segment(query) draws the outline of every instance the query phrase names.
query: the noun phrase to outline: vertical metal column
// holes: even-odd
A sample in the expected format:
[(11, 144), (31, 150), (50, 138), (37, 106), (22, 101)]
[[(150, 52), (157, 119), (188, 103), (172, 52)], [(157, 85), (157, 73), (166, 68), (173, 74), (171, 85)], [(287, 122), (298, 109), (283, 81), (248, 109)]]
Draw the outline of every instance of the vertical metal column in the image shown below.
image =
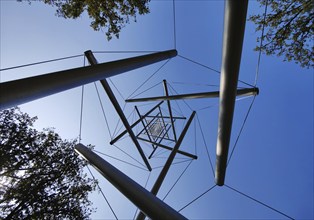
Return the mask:
[[(156, 181), (151, 191), (152, 194), (157, 195), (158, 192), (161, 186), (163, 181), (166, 176), (169, 169), (181, 144), (190, 125), (194, 117), (196, 112), (194, 111), (193, 111), (190, 117), (181, 134), (179, 138), (169, 156), (165, 164)], [(137, 220), (143, 220), (145, 217), (144, 213), (140, 212), (138, 216), (137, 215)]]
[[(121, 120), (124, 125), (130, 136), (130, 137), (135, 145), (141, 156), (149, 171), (153, 170), (152, 169), (140, 145), (138, 141), (135, 136), (135, 135), (122, 110), (119, 104), (106, 79), (102, 79), (104, 80), (100, 80), (101, 83), (109, 98), (113, 105)], [(88, 60), (91, 65), (96, 65), (97, 63), (97, 61), (93, 55), (92, 51), (86, 51), (85, 54)]]
[(90, 66), (71, 69), (27, 78), (0, 83), (0, 110), (12, 107), (47, 96), (70, 89), (86, 84), (103, 79), (129, 71), (167, 59), (171, 58), (177, 55), (177, 50), (171, 50), (140, 56), (99, 64), (94, 66)]
[[(173, 118), (172, 111), (170, 103), (170, 100), (167, 100), (167, 102), (169, 113), (170, 118), (173, 131), (174, 136), (174, 140), (177, 141), (176, 132), (175, 130)], [(168, 96), (169, 96), (167, 85), (167, 84), (166, 80), (163, 80), (164, 87), (165, 91), (165, 95)]]
[(224, 185), (230, 139), (231, 133), (237, 87), (237, 84), (239, 73), (241, 57), (245, 26), (248, 0), (226, 0), (225, 3), (224, 28), (223, 43), (222, 60), (220, 84), (220, 97), (219, 110), (218, 133), (216, 151), (216, 167), (215, 174), (216, 184), (220, 186)]
[(178, 220), (182, 220), (186, 218), (144, 188), (126, 175), (99, 156), (90, 150), (82, 144), (75, 145), (75, 150), (80, 154), (88, 161), (115, 187), (135, 205), (143, 212), (152, 219)]

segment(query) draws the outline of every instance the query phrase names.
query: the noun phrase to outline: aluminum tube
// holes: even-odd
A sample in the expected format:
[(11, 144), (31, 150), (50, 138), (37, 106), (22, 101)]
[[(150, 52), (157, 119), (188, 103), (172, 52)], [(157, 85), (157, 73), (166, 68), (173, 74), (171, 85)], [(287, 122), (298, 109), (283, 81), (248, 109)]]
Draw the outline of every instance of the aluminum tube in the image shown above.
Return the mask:
[(182, 132), (177, 142), (171, 152), (164, 166), (153, 187), (151, 191), (154, 195), (157, 195), (157, 193), (171, 165), (175, 157), (176, 153), (177, 153), (182, 142), (189, 127), (194, 117), (196, 112), (194, 111), (193, 111)]
[[(155, 118), (152, 118), (154, 119), (148, 122), (146, 127), (150, 127), (153, 122), (154, 122)], [(143, 128), (137, 135), (137, 137), (141, 135), (145, 130), (145, 128)], [(157, 117), (160, 113), (159, 113), (155, 116)]]
[[(165, 119), (165, 118), (169, 119), (171, 117), (169, 116), (145, 116), (148, 118), (161, 118), (161, 117)], [(181, 117), (173, 116), (173, 119), (186, 119), (186, 117)]]
[[(172, 126), (168, 126), (168, 129), (167, 126), (165, 126), (166, 131), (165, 132), (161, 137), (158, 142), (159, 145), (163, 140), (167, 133), (171, 127)], [(148, 157), (148, 159), (151, 159), (158, 147), (157, 145), (153, 150)], [(138, 140), (138, 137), (137, 138)]]
[[(164, 118), (160, 107), (159, 106), (159, 110), (163, 124), (163, 125), (166, 129), (166, 126)], [(167, 137), (169, 138), (168, 132), (166, 132)]]
[(112, 165), (82, 144), (75, 145), (75, 151), (84, 157), (93, 166), (98, 170), (101, 175), (102, 175), (116, 188), (144, 213), (152, 219), (163, 219), (167, 220), (180, 219), (186, 219), (186, 218), (144, 188)]
[[(167, 100), (168, 109), (171, 123), (174, 137), (174, 140), (177, 141), (176, 133), (173, 119), (172, 111), (171, 107), (170, 100)], [(163, 80), (164, 88), (166, 96), (169, 96), (167, 85), (167, 84), (166, 80)]]
[[(118, 102), (106, 79), (105, 79), (100, 80), (100, 81), (103, 87), (115, 109), (126, 129), (129, 134), (131, 139), (135, 145), (141, 156), (149, 171), (153, 170), (152, 169), (140, 145), (137, 139), (136, 138), (134, 133), (126, 117), (123, 112), (123, 111)], [(85, 54), (88, 60), (91, 65), (97, 65), (97, 61), (92, 52), (90, 51), (86, 51)]]
[(0, 83), (0, 110), (12, 107), (47, 96), (99, 80), (103, 79), (142, 67), (167, 59), (171, 58), (177, 55), (177, 50), (169, 50), (166, 51), (130, 58), (104, 63), (93, 66), (81, 67), (37, 76), (16, 80)]
[(222, 60), (220, 84), (220, 98), (219, 109), (218, 132), (216, 151), (216, 165), (215, 174), (216, 184), (220, 186), (224, 185), (230, 140), (234, 110), (237, 87), (241, 58), (242, 48), (245, 26), (248, 0), (240, 0), (236, 1), (232, 0), (226, 0), (225, 3), (224, 28), (223, 41)]
[[(143, 102), (150, 101), (173, 100), (190, 99), (209, 98), (214, 98), (219, 97), (219, 91), (216, 91), (212, 92), (195, 93), (187, 94), (183, 94), (167, 96), (148, 97), (144, 98), (127, 99), (124, 101), (129, 102)], [(258, 95), (259, 91), (258, 88), (246, 88), (244, 89), (239, 89), (236, 91), (236, 95), (239, 96), (245, 96)]]
[[(188, 129), (194, 117), (196, 112), (194, 111), (193, 111), (182, 132), (179, 138), (171, 152), (168, 158), (159, 175), (155, 183), (152, 188), (151, 193), (156, 196), (162, 184), (175, 157)], [(145, 216), (143, 212), (140, 212), (137, 217), (136, 219), (139, 220), (141, 220), (145, 219)]]
[[(171, 127), (172, 126), (168, 126), (168, 129), (167, 126), (165, 126), (166, 131), (165, 132), (162, 136), (158, 143), (158, 144), (162, 144), (161, 143), (163, 140), (165, 136), (168, 132)], [(158, 146), (156, 146), (148, 157), (150, 160), (151, 158), (155, 152), (157, 150)], [(138, 139), (140, 138), (138, 137), (137, 137)]]
[[(155, 147), (150, 136), (146, 126), (143, 120), (141, 120), (143, 126), (145, 131), (146, 132), (149, 139), (152, 143), (152, 146), (155, 150)], [(141, 118), (141, 115), (138, 108), (137, 107), (136, 105), (135, 108), (135, 109), (139, 117)], [(149, 156), (148, 158), (150, 158)]]
[[(137, 137), (139, 140), (144, 141), (149, 143), (153, 143), (157, 146), (168, 150), (172, 150), (174, 149), (170, 147), (159, 143), (155, 143), (143, 138), (139, 137)], [(179, 150), (178, 149), (177, 153), (191, 158), (193, 159), (197, 159), (198, 157), (195, 155)]]
[(121, 120), (130, 136), (131, 140), (132, 140), (141, 156), (149, 171), (153, 170), (152, 169), (146, 157), (144, 152), (137, 139), (131, 127), (120, 106), (106, 80), (101, 80), (101, 83), (108, 96), (112, 103)]
[[(144, 115), (139, 119), (131, 125), (131, 129), (132, 128), (142, 121), (145, 117), (146, 117), (151, 113), (164, 102), (162, 101), (159, 103), (153, 108)], [(112, 145), (125, 135), (127, 132), (127, 130), (124, 131), (115, 137), (110, 143)]]

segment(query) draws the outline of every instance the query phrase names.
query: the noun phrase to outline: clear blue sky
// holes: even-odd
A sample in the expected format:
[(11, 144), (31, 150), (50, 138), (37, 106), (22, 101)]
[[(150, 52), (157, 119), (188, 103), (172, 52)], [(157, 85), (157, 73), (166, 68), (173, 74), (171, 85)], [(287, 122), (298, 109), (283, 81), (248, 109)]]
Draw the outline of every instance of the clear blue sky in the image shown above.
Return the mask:
[[(257, 84), (260, 90), (231, 160), (227, 171), (226, 184), (296, 219), (313, 219), (313, 69), (303, 69), (293, 63), (283, 62), (281, 58), (262, 55), (259, 78)], [(104, 33), (93, 31), (89, 26), (89, 21), (86, 15), (76, 20), (66, 20), (54, 16), (55, 8), (34, 1), (30, 6), (27, 2), (1, 1), (1, 51), (0, 64), (2, 68), (81, 54), (86, 50), (99, 51), (159, 51), (173, 49), (176, 45), (179, 55), (220, 71), (223, 27), (223, 0), (211, 1), (176, 1), (175, 40), (172, 1), (154, 1), (150, 2), (151, 14), (139, 17), (137, 23), (132, 22), (123, 29), (118, 40), (107, 41)], [(226, 187), (216, 187), (180, 213), (191, 219), (285, 219), (284, 216), (241, 195)], [(39, 118), (36, 124), (36, 128), (55, 127), (63, 138), (72, 139), (79, 135), (80, 125), (81, 88), (77, 88), (19, 106), (24, 111)], [(198, 122), (192, 125), (182, 145), (182, 149), (195, 154), (195, 145), (199, 159), (193, 162), (165, 201), (178, 210), (215, 184), (208, 160)], [(139, 92), (159, 83), (165, 78), (178, 93), (192, 92), (215, 91), (217, 87), (207, 85), (219, 85), (219, 75), (216, 73), (180, 57), (176, 57), (167, 63)], [(95, 145), (97, 150), (110, 155), (134, 162), (114, 147), (109, 145), (110, 137), (98, 99), (94, 84), (85, 86), (83, 111), (82, 136), (82, 143)], [(188, 102), (197, 112), (211, 159), (214, 164), (217, 133), (218, 100), (202, 99)], [(258, 53), (253, 51), (259, 33), (255, 33), (253, 24), (247, 21), (241, 64), (240, 79), (250, 84), (254, 84)], [(0, 72), (1, 82), (85, 65), (82, 57), (63, 61)], [(165, 63), (161, 62), (111, 79), (124, 97), (128, 97), (142, 82)], [(106, 181), (93, 170), (94, 175), (100, 180), (100, 185), (120, 220), (133, 218), (136, 208)], [(252, 98), (237, 101), (234, 119), (231, 147), (233, 147)], [(144, 185), (148, 176), (148, 172), (103, 156), (110, 162), (137, 181)], [(114, 217), (100, 194), (96, 192), (91, 197), (97, 211), (92, 215), (93, 219), (113, 219)], [(176, 179), (189, 163), (185, 162), (173, 166), (159, 194), (162, 199)], [(119, 118), (100, 86), (97, 84), (112, 133)], [(116, 144), (121, 148), (141, 161), (133, 143), (128, 138)], [(138, 54), (100, 54), (94, 54), (100, 63)], [(163, 95), (162, 83), (150, 90), (139, 96)], [(250, 1), (248, 15), (261, 10), (256, 1)], [(161, 169), (154, 169), (147, 184), (149, 190)], [(192, 111), (183, 103), (177, 102), (183, 113), (188, 117)], [(165, 158), (153, 158), (153, 167), (164, 164)], [(127, 104), (125, 110), (127, 117), (132, 111), (134, 105)], [(122, 107), (124, 104), (122, 97), (114, 90)], [(139, 102), (140, 111), (145, 112), (150, 106), (142, 106)], [(143, 143), (144, 151), (149, 153), (149, 146)], [(174, 108), (180, 110), (174, 102)], [(129, 121), (134, 121), (132, 114)], [(211, 105), (213, 107), (200, 110)], [(179, 130), (183, 127), (178, 123)]]

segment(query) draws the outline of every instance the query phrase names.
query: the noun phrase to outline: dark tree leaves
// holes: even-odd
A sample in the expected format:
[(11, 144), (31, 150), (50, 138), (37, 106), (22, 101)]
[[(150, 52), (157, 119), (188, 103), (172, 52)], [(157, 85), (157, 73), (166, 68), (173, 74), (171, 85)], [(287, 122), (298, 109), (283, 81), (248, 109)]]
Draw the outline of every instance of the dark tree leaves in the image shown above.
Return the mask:
[(258, 0), (263, 8), (268, 1), (268, 11), (264, 21), (264, 14), (250, 16), (249, 20), (253, 21), (257, 26), (256, 30), (258, 31), (262, 30), (263, 25), (265, 25), (264, 35), (262, 38), (258, 38), (258, 43), (263, 39), (263, 44), (261, 47), (257, 46), (254, 50), (260, 50), (260, 49), (268, 55), (276, 54), (279, 56), (285, 56), (284, 61), (294, 61), (304, 67), (314, 67), (314, 48), (313, 44), (314, 30), (314, 9), (313, 0)]
[(12, 108), (12, 109), (0, 111), (0, 215), (0, 219), (88, 219), (92, 210), (89, 208), (91, 203), (88, 199), (88, 193), (95, 189), (95, 182), (83, 173), (83, 169), (86, 165), (85, 161), (80, 159), (74, 151), (75, 141), (62, 140), (59, 135), (50, 128), (40, 132), (31, 127), (37, 118), (32, 118), (28, 115), (20, 112), (18, 108)]
[(91, 26), (95, 31), (104, 30), (109, 41), (114, 36), (119, 38), (119, 34), (121, 30), (126, 24), (130, 22), (130, 18), (134, 18), (135, 23), (137, 14), (142, 15), (149, 13), (148, 4), (150, 0), (66, 0), (39, 0), (47, 4), (56, 7), (56, 15), (64, 18), (68, 18), (75, 19), (81, 16), (84, 11), (86, 11), (91, 20)]

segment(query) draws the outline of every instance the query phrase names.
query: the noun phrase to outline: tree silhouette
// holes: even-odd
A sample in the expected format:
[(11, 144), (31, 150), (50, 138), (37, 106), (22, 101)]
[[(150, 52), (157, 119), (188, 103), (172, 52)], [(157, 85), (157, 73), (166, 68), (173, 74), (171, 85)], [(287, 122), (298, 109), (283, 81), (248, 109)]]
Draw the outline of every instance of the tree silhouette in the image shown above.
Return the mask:
[[(137, 14), (141, 15), (149, 13), (148, 2), (151, 0), (66, 0), (68, 1), (60, 0), (39, 0), (46, 4), (56, 7), (56, 15), (60, 17), (67, 18), (75, 19), (80, 17), (85, 10), (87, 12), (89, 17), (92, 21), (90, 26), (95, 30), (98, 31), (102, 29), (106, 34), (108, 40), (112, 39), (113, 36), (119, 38), (119, 34), (121, 30), (126, 24), (130, 22), (130, 18), (134, 18), (135, 23)], [(26, 0), (30, 3), (32, 1)], [(22, 1), (24, 0), (17, 0)]]
[(257, 39), (259, 43), (263, 39), (263, 45), (255, 47), (255, 50), (260, 50), (264, 52), (268, 55), (276, 54), (279, 56), (285, 56), (284, 61), (294, 61), (304, 67), (314, 67), (314, 48), (313, 43), (314, 31), (314, 27), (313, 23), (314, 19), (314, 9), (312, 0), (257, 0), (261, 3), (261, 7), (267, 4), (271, 11), (267, 13), (265, 20), (263, 14), (255, 15), (250, 16), (249, 20), (253, 21), (257, 25), (256, 30), (259, 31), (265, 26), (265, 33), (263, 37)]
[(87, 178), (83, 172), (86, 162), (80, 159), (74, 151), (75, 141), (62, 140), (59, 135), (51, 129), (46, 129), (40, 132), (33, 128), (33, 124), (37, 118), (32, 118), (27, 114), (21, 112), (17, 107), (12, 109), (0, 111), (0, 215), (0, 219), (88, 219), (92, 211), (90, 207), (91, 203), (88, 199), (88, 193), (95, 189), (95, 182), (91, 179)]

